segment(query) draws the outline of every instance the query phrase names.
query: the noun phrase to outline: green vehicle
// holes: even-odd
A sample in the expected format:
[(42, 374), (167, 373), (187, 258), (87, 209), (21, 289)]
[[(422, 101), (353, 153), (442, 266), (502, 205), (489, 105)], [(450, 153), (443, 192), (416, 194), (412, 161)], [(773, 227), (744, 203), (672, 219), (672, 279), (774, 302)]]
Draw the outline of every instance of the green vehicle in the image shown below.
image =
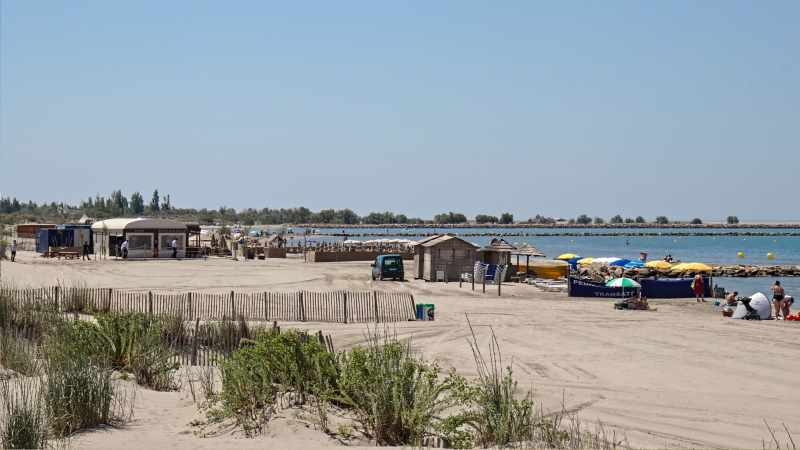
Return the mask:
[(388, 254), (386, 255), (379, 255), (371, 265), (372, 269), (372, 280), (388, 278), (391, 278), (395, 280), (404, 280), (404, 274), (403, 261), (401, 255), (397, 254)]

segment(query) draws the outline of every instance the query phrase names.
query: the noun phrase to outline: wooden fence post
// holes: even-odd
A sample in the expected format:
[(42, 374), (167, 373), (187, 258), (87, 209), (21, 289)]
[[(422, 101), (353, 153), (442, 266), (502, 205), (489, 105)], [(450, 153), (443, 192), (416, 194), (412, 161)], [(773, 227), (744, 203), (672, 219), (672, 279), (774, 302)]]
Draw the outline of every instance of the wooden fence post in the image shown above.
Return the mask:
[[(193, 366), (198, 364), (197, 363), (198, 337), (199, 327), (199, 318), (197, 318), (195, 326), (192, 347), (192, 356), (191, 363)], [(191, 294), (190, 297), (191, 299)]]
[(187, 295), (188, 301), (188, 315), (189, 315), (188, 319), (190, 320), (194, 317), (192, 297), (192, 293), (188, 291)]
[(487, 292), (486, 291), (486, 275), (485, 272), (482, 276), (482, 285), (483, 293)]
[(501, 289), (502, 281), (502, 277), (503, 276), (499, 277), (497, 281), (498, 291), (498, 296), (501, 296)]
[(305, 323), (306, 319), (304, 300), (304, 296), (302, 291), (298, 292), (298, 299), (299, 307), (300, 321)]
[(148, 291), (148, 313), (151, 317), (153, 314), (153, 295), (152, 291)]
[(378, 308), (377, 291), (373, 291), (374, 311), (375, 321), (376, 323), (380, 322), (378, 314)]
[(55, 308), (56, 312), (59, 312), (59, 286), (55, 286), (54, 289)]
[(265, 292), (264, 292), (264, 318), (265, 320), (269, 320), (269, 315), (268, 304), (269, 293)]
[(348, 322), (348, 311), (347, 296), (347, 292), (343, 290), (343, 299), (344, 319), (344, 323), (347, 324)]
[(471, 280), (472, 290), (474, 293), (475, 289), (475, 279), (474, 281), (475, 276), (474, 269), (472, 275)]
[(232, 311), (232, 319), (235, 320), (236, 318), (235, 298), (235, 294), (234, 291), (231, 291), (230, 294), (230, 300)]
[(108, 288), (108, 294), (107, 303), (106, 312), (111, 312), (112, 294), (112, 288)]
[(416, 321), (416, 307), (415, 300), (413, 294), (409, 294), (410, 295), (411, 307), (413, 316), (414, 315)]

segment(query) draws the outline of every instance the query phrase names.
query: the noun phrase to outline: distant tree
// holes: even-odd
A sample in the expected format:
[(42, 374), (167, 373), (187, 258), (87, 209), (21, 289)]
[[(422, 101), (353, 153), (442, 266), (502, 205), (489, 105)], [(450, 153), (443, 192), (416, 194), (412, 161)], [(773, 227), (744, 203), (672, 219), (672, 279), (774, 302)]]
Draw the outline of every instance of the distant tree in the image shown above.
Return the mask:
[(695, 218), (691, 220), (690, 224), (695, 225), (700, 225), (703, 223), (701, 219), (699, 218)]
[(324, 209), (319, 211), (319, 213), (315, 216), (317, 216), (314, 220), (314, 222), (327, 224), (334, 223), (335, 217), (335, 211), (332, 209)]
[(157, 188), (153, 193), (151, 198), (150, 205), (150, 210), (153, 212), (158, 212), (160, 209), (160, 199), (159, 194)]
[(124, 215), (128, 207), (128, 202), (127, 198), (123, 195), (121, 190), (116, 190), (111, 193), (111, 211), (115, 214), (120, 215)]
[(570, 218), (567, 223), (571, 225), (574, 225), (576, 223), (576, 219), (572, 218)]
[(500, 219), (500, 223), (503, 224), (513, 224), (514, 220), (514, 215), (508, 212), (506, 212), (501, 215)]
[(466, 223), (467, 219), (465, 215), (461, 213), (456, 213), (452, 212), (447, 213), (437, 214), (434, 218), (434, 222), (438, 224), (457, 224)]
[(739, 224), (739, 220), (737, 216), (728, 216), (727, 219), (727, 224), (732, 225)]
[(608, 221), (612, 224), (619, 224), (623, 223), (623, 219), (621, 215), (615, 215)]
[(356, 213), (349, 209), (344, 209), (342, 210), (337, 210), (335, 214), (336, 218), (336, 223), (349, 224), (355, 224), (359, 223), (360, 219)]
[(498, 218), (495, 216), (487, 215), (483, 214), (479, 214), (474, 217), (476, 218), (475, 219), (476, 223), (480, 224), (493, 223), (498, 223)]
[(669, 219), (665, 216), (657, 216), (655, 219), (655, 223), (661, 225), (665, 225), (670, 223)]
[(165, 197), (164, 201), (162, 202), (161, 209), (165, 211), (168, 211), (172, 209), (172, 206), (170, 200), (170, 196), (168, 193)]
[(601, 225), (605, 223), (604, 219), (600, 217), (595, 217), (594, 220), (594, 224), (599, 225)]
[(643, 224), (647, 222), (646, 221), (642, 216), (637, 216), (635, 219), (635, 223), (639, 224)]
[[(130, 201), (130, 208), (133, 214), (139, 215), (143, 214), (144, 210), (144, 204), (142, 195), (138, 192), (134, 192), (131, 196)], [(91, 203), (91, 198), (89, 200)]]
[(624, 223), (628, 224), (635, 223), (633, 218), (627, 217), (624, 219)]
[(592, 223), (592, 219), (587, 215), (585, 214), (580, 214), (575, 220), (576, 224), (587, 225)]

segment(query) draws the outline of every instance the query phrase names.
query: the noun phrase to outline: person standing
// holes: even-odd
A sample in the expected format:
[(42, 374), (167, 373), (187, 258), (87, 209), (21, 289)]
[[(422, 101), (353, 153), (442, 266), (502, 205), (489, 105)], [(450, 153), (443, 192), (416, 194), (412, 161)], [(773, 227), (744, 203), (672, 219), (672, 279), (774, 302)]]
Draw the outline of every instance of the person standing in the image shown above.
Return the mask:
[(11, 256), (10, 262), (14, 262), (15, 260), (16, 255), (17, 251), (17, 241), (15, 240), (13, 240), (10, 248)]
[(692, 289), (698, 303), (701, 302), (705, 302), (704, 295), (705, 291), (705, 287), (703, 279), (700, 274), (696, 274), (692, 283)]
[(781, 286), (780, 281), (776, 280), (773, 285), (770, 289), (773, 293), (773, 306), (775, 314), (776, 319), (782, 315), (783, 309), (783, 305), (784, 301), (785, 293), (783, 286)]
[(171, 240), (172, 258), (175, 259), (177, 258), (177, 240), (173, 238), (172, 242)]
[(121, 245), (120, 247), (123, 259), (127, 259), (128, 255), (128, 248), (129, 244), (127, 239), (125, 239)]
[(90, 255), (90, 247), (88, 241), (83, 243), (82, 248), (82, 260), (91, 260)]

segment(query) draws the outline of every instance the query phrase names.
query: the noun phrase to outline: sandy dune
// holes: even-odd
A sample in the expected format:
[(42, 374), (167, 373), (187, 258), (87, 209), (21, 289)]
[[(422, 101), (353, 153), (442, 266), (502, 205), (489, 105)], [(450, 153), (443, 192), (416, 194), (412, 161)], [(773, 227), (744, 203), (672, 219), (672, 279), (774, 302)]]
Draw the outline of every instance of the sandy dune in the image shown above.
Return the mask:
[[(800, 363), (797, 341), (800, 324), (774, 321), (754, 322), (723, 320), (710, 304), (697, 304), (692, 301), (653, 301), (656, 312), (614, 311), (610, 301), (576, 300), (521, 285), (505, 285), (499, 299), (493, 286), (484, 295), (454, 283), (436, 284), (414, 281), (401, 283), (369, 281), (369, 263), (306, 264), (300, 259), (236, 262), (223, 259), (188, 261), (46, 261), (23, 251), (15, 264), (2, 263), (3, 280), (26, 286), (83, 283), (89, 286), (139, 289), (210, 290), (250, 289), (257, 290), (393, 289), (410, 290), (419, 302), (436, 304), (436, 322), (407, 322), (388, 325), (398, 335), (411, 338), (413, 345), (426, 355), (471, 376), (475, 371), (468, 343), (467, 314), (485, 342), (491, 326), (500, 341), (505, 361), (512, 362), (520, 383), (534, 386), (539, 400), (549, 409), (561, 408), (562, 395), (568, 408), (580, 411), (581, 418), (590, 423), (598, 421), (625, 433), (631, 445), (651, 447), (760, 447), (768, 435), (763, 419), (776, 427), (783, 423), (800, 435), (800, 390), (796, 389)], [(250, 441), (234, 435), (202, 439), (193, 436), (189, 423), (197, 414), (186, 394), (139, 391), (135, 421), (124, 430), (104, 430), (83, 434), (75, 440), (80, 448), (140, 448), (151, 447), (194, 448), (319, 448), (337, 444), (319, 432), (277, 422), (266, 436)], [(364, 324), (287, 324), (332, 332), (336, 347), (343, 348), (363, 341)]]

